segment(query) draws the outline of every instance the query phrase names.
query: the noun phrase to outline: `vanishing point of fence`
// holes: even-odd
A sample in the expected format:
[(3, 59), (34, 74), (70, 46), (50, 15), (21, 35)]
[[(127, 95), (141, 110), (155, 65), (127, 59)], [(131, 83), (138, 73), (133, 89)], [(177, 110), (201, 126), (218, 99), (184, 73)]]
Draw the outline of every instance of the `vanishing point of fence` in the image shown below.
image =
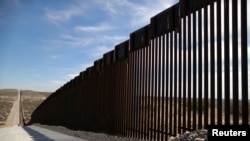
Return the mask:
[(89, 67), (83, 71), (76, 77), (58, 89), (37, 108), (32, 115), (31, 123), (37, 122), (56, 125), (62, 125), (71, 128), (79, 129), (96, 132), (102, 132), (122, 136), (148, 140), (166, 140), (170, 136), (190, 130), (205, 128), (209, 125), (249, 125), (250, 121), (250, 116), (248, 84), (248, 44), (247, 31), (249, 31), (247, 23), (247, 0), (180, 0), (180, 2), (152, 17), (149, 24), (130, 34), (130, 39), (119, 44), (112, 51), (105, 53), (101, 59), (95, 61), (93, 66)]

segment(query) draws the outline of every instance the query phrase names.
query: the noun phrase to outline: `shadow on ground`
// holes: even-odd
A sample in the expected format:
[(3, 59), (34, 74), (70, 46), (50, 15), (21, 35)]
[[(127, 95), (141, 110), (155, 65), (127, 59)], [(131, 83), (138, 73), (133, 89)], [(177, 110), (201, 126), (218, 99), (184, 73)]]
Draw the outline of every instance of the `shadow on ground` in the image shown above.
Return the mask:
[(25, 126), (23, 127), (22, 127), (31, 137), (34, 141), (56, 141), (52, 139), (37, 131), (29, 127)]

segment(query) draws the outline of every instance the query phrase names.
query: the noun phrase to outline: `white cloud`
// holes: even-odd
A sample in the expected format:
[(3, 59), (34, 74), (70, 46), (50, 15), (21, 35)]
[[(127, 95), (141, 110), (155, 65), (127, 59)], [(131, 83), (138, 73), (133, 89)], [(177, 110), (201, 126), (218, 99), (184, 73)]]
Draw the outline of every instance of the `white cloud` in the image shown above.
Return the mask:
[(104, 53), (108, 52), (109, 51), (114, 49), (114, 47), (110, 47), (104, 45), (98, 46), (97, 46), (87, 54), (91, 55), (91, 57), (95, 58), (99, 57), (97, 58), (102, 58)]
[(144, 24), (150, 23), (150, 18), (151, 18), (162, 11), (168, 8), (178, 2), (175, 0), (166, 1), (158, 0), (148, 0), (144, 2), (146, 3), (132, 4), (130, 6), (132, 10), (132, 17), (130, 23), (132, 26), (136, 26)]
[(105, 0), (107, 1), (99, 0), (98, 0), (93, 1), (97, 4), (99, 4), (103, 10), (107, 11), (109, 14), (114, 15), (121, 14), (123, 9), (128, 10), (127, 8), (131, 3), (127, 0)]
[(109, 30), (113, 28), (113, 26), (108, 25), (110, 24), (105, 23), (95, 26), (78, 26), (74, 27), (74, 30), (77, 32), (99, 32)]
[(84, 10), (79, 7), (75, 6), (71, 6), (66, 9), (62, 10), (57, 10), (46, 8), (45, 9), (45, 16), (47, 20), (53, 23), (57, 23), (66, 22), (70, 20), (73, 16), (81, 15), (83, 11)]
[(119, 18), (119, 19), (124, 17), (125, 18), (127, 19), (127, 17), (130, 18), (126, 21), (129, 23), (129, 26), (135, 27), (142, 25), (144, 25), (150, 22), (150, 18), (157, 14), (163, 10), (167, 9), (169, 7), (178, 2), (177, 0), (164, 1), (160, 0), (145, 0), (142, 2), (138, 3), (129, 1), (130, 0), (105, 0), (107, 1), (99, 0), (95, 0), (95, 3), (99, 5), (103, 10), (107, 12), (114, 17)]

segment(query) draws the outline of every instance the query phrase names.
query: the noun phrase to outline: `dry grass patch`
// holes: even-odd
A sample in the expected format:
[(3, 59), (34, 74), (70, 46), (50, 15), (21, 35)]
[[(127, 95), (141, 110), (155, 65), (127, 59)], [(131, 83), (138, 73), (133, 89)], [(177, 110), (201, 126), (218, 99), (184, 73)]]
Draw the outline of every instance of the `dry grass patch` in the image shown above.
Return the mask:
[(0, 121), (3, 125), (3, 121), (4, 123), (7, 119), (13, 105), (13, 102), (16, 100), (17, 96), (17, 90), (13, 89), (1, 89), (0, 92)]
[(30, 122), (31, 116), (34, 110), (52, 93), (46, 92), (39, 92), (27, 90), (23, 91), (22, 90), (21, 95), (22, 105), (24, 121), (26, 124)]

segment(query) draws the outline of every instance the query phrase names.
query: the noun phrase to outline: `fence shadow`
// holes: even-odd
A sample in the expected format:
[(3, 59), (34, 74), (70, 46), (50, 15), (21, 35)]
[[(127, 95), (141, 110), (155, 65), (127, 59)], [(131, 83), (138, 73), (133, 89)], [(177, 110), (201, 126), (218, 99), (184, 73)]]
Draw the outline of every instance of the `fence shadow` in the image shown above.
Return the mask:
[(34, 141), (56, 141), (48, 137), (42, 133), (38, 132), (40, 131), (35, 130), (28, 126), (23, 126), (25, 127), (22, 127), (31, 137)]

